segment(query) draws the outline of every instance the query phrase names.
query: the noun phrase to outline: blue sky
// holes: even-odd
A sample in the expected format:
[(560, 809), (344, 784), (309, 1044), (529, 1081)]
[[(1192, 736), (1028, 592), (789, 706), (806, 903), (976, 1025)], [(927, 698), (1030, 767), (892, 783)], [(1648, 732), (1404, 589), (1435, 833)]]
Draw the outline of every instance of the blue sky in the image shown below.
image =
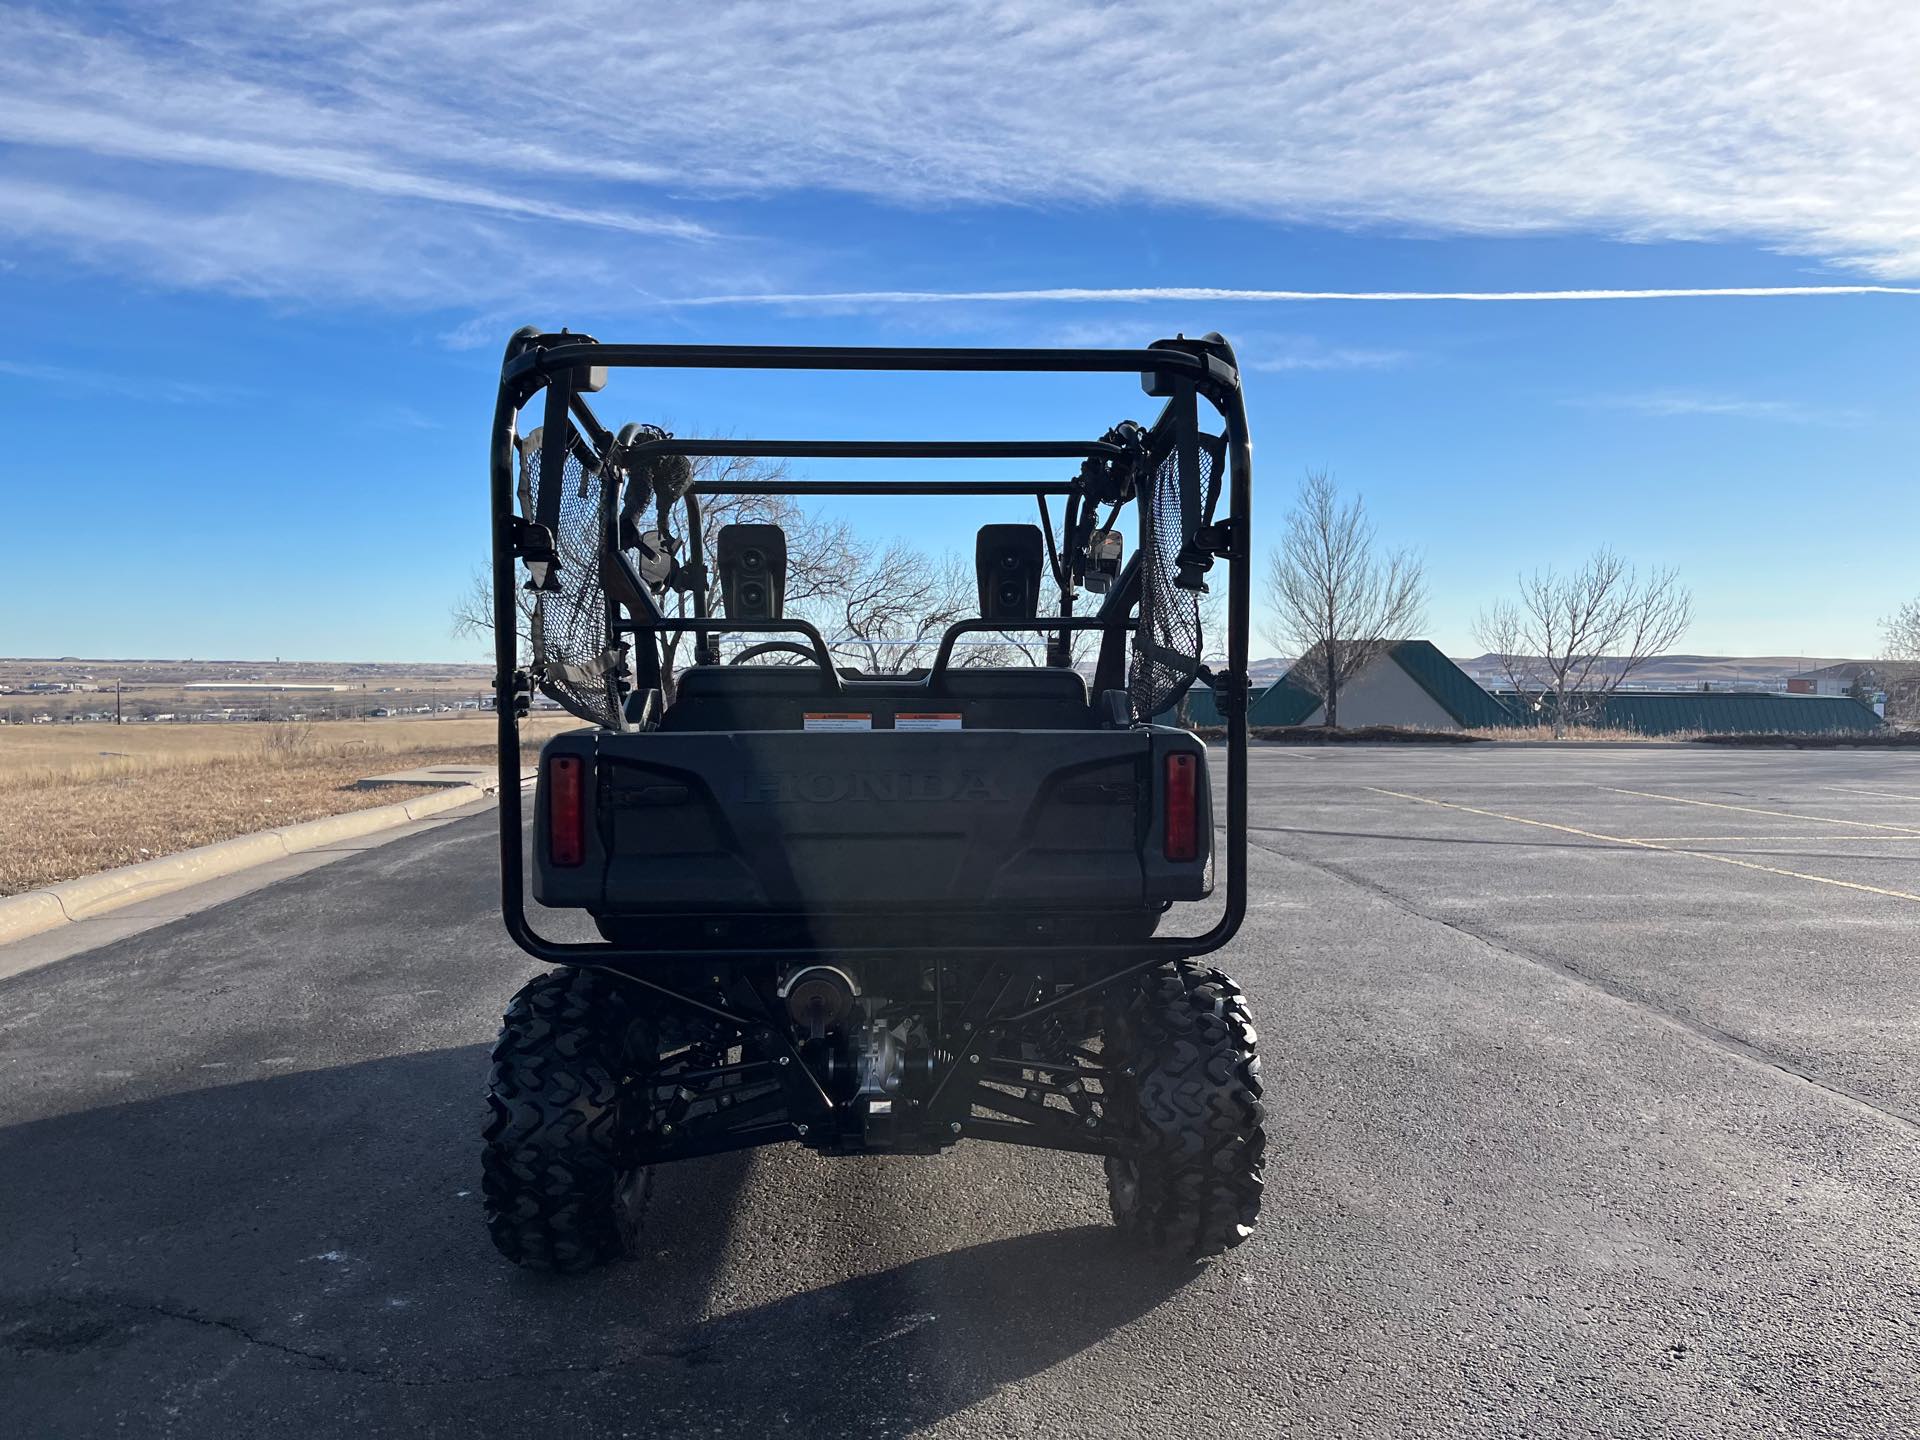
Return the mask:
[[(1646, 565), (1678, 565), (1697, 596), (1687, 651), (1837, 656), (1872, 653), (1879, 618), (1920, 590), (1911, 556), (1920, 519), (1920, 295), (1896, 294), (1481, 303), (981, 297), (1004, 291), (1182, 289), (1473, 292), (1906, 285), (1920, 283), (1920, 18), (1864, 4), (1754, 20), (1741, 5), (1434, 3), (1411, 21), (1393, 4), (1051, 8), (991, 4), (672, 7), (644, 19), (621, 4), (363, 6), (264, 0), (238, 5), (0, 7), (12, 43), (0, 63), (0, 400), (11, 436), (0, 466), (12, 545), (0, 653), (470, 659), (446, 613), (485, 548), (484, 438), (500, 344), (527, 321), (620, 339), (782, 343), (1137, 344), (1177, 330), (1225, 332), (1247, 364), (1263, 553), (1304, 468), (1323, 465), (1368, 501), (1384, 539), (1425, 553), (1434, 641), (1473, 654), (1472, 616), (1535, 565), (1573, 563), (1601, 542)], [(718, 433), (1085, 436), (1151, 406), (1126, 380), (712, 375), (633, 375), (604, 397), (604, 414)], [(963, 550), (988, 513), (878, 500), (844, 511), (871, 533)]]

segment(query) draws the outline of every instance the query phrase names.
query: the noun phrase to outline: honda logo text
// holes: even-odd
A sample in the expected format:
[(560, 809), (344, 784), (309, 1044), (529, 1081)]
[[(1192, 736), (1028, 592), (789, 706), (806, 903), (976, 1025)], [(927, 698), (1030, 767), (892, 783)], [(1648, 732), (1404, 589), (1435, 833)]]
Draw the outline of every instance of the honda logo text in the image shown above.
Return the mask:
[(970, 771), (952, 773), (899, 771), (844, 774), (775, 772), (748, 777), (740, 781), (736, 798), (742, 803), (825, 804), (849, 801), (910, 802), (994, 801), (1000, 798), (982, 774)]

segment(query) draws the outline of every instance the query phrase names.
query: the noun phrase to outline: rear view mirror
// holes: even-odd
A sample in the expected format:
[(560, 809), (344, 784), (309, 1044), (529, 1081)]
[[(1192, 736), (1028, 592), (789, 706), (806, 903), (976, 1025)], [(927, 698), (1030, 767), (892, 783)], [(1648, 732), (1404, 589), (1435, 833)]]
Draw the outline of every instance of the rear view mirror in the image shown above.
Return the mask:
[(1119, 530), (1096, 530), (1089, 537), (1085, 578), (1086, 589), (1092, 594), (1106, 594), (1111, 588), (1120, 571), (1124, 547), (1124, 537)]

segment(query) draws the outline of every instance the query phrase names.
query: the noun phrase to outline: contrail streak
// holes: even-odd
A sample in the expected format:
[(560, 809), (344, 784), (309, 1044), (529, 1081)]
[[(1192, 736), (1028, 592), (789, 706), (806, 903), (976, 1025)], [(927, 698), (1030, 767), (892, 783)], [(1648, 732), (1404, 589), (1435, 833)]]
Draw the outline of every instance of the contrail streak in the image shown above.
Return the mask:
[(1861, 295), (1920, 295), (1920, 287), (1867, 284), (1859, 285), (1509, 291), (1320, 291), (1194, 287), (1070, 288), (982, 291), (892, 291), (724, 294), (677, 298), (657, 297), (662, 304), (673, 306), (815, 305), (895, 305), (1012, 302), (1043, 303), (1133, 303), (1153, 301), (1214, 301), (1251, 303), (1326, 302), (1575, 302), (1712, 298), (1768, 298)]

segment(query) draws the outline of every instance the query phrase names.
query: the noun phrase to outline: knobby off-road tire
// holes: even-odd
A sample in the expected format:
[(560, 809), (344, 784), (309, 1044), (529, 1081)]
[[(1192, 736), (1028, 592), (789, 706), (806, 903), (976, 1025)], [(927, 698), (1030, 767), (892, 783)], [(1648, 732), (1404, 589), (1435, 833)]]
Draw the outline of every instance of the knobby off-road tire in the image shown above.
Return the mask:
[(1153, 1248), (1198, 1258), (1217, 1254), (1245, 1240), (1256, 1222), (1261, 1202), (1265, 1136), (1257, 1036), (1240, 989), (1220, 972), (1183, 963), (1147, 972), (1135, 992), (1117, 1007), (1107, 1040), (1115, 1064), (1133, 1068), (1133, 1078), (1116, 1086), (1111, 1115), (1137, 1146), (1136, 1158), (1108, 1157), (1106, 1167), (1111, 1211), (1122, 1232)]
[(573, 1274), (634, 1253), (651, 1172), (630, 1162), (636, 1133), (650, 1118), (647, 1092), (633, 1084), (633, 1076), (650, 1074), (660, 1052), (657, 1025), (643, 1013), (631, 987), (595, 973), (563, 968), (535, 977), (511, 1000), (492, 1057), (482, 1165), (486, 1220), (494, 1244), (509, 1260), (532, 1269)]

